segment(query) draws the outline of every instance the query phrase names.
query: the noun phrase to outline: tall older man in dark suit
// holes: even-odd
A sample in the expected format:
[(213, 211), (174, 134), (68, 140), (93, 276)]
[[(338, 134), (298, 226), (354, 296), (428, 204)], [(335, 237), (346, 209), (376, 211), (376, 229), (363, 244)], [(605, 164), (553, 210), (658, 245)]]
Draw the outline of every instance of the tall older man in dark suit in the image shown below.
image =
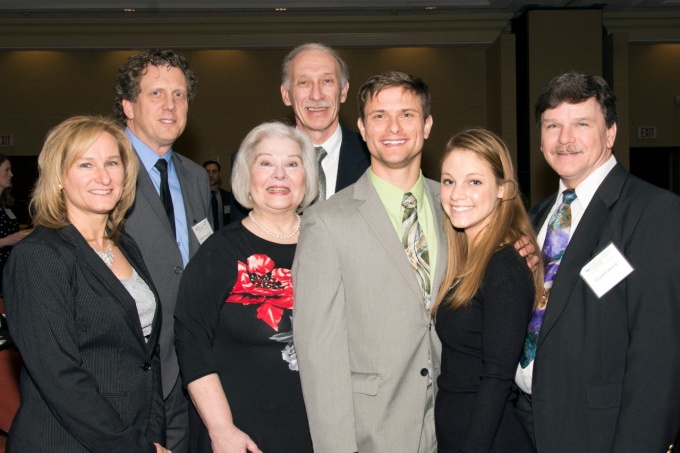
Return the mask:
[(125, 228), (138, 244), (160, 297), (162, 309), (162, 323), (160, 337), (163, 395), (165, 401), (167, 437), (167, 448), (174, 453), (188, 452), (188, 402), (183, 392), (174, 344), (174, 311), (181, 274), (189, 259), (197, 250), (201, 242), (211, 232), (210, 193), (207, 175), (203, 168), (172, 150), (173, 143), (182, 133), (186, 125), (188, 106), (194, 96), (195, 78), (185, 58), (170, 50), (150, 50), (131, 56), (118, 73), (115, 110), (118, 119), (127, 127), (126, 131), (140, 159), (141, 167), (138, 178), (135, 203), (128, 213)]
[(615, 97), (602, 77), (570, 73), (554, 78), (537, 99), (535, 114), (541, 133), (541, 149), (548, 163), (560, 175), (559, 192), (538, 204), (531, 212), (546, 263), (546, 299), (534, 312), (515, 381), (522, 391), (517, 408), (528, 430), (532, 432), (538, 452), (662, 452), (671, 449), (680, 428), (680, 229), (680, 198), (629, 175), (613, 156), (617, 117)]
[[(284, 104), (293, 108), (297, 128), (308, 135), (317, 150), (317, 157), (319, 168), (320, 199), (326, 200), (335, 193), (356, 182), (370, 165), (370, 155), (365, 143), (358, 133), (344, 127), (339, 122), (340, 105), (345, 102), (349, 88), (349, 71), (347, 65), (333, 49), (320, 43), (306, 43), (295, 48), (283, 59), (281, 93)], [(232, 221), (243, 218), (248, 213), (233, 200), (232, 205)]]

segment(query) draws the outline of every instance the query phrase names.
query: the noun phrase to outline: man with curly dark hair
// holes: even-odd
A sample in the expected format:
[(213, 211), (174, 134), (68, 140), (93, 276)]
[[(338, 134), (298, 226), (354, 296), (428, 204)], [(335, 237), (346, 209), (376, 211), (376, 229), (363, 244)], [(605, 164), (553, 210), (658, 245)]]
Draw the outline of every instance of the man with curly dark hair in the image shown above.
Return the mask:
[(205, 170), (189, 159), (173, 151), (172, 146), (185, 129), (189, 105), (195, 96), (196, 79), (185, 57), (171, 50), (146, 50), (131, 56), (118, 72), (114, 112), (119, 122), (124, 126), (142, 165), (138, 178), (135, 203), (127, 215), (126, 230), (137, 242), (161, 299), (162, 311), (162, 323), (159, 343), (161, 356), (163, 397), (165, 402), (167, 433), (166, 447), (175, 453), (188, 452), (188, 402), (179, 379), (179, 370), (174, 344), (173, 314), (181, 274), (189, 259), (196, 251), (204, 238), (199, 232), (206, 222), (211, 222), (209, 185)]

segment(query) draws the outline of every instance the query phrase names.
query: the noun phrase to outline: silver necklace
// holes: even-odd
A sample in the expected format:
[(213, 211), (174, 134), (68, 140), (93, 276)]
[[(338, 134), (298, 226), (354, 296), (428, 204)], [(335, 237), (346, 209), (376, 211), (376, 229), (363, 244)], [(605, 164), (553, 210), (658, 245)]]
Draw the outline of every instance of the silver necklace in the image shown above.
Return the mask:
[(267, 229), (255, 220), (252, 210), (251, 212), (250, 210), (249, 215), (250, 218), (257, 227), (267, 234), (275, 238), (280, 239), (289, 239), (296, 235), (299, 231), (301, 223), (301, 217), (296, 213), (295, 215), (297, 220), (297, 224), (295, 229), (290, 233), (286, 235), (280, 235), (272, 232)]
[(95, 249), (95, 251), (103, 261), (109, 268), (112, 268), (113, 262), (113, 256), (112, 243), (110, 239), (108, 239), (108, 248), (106, 251), (102, 252)]

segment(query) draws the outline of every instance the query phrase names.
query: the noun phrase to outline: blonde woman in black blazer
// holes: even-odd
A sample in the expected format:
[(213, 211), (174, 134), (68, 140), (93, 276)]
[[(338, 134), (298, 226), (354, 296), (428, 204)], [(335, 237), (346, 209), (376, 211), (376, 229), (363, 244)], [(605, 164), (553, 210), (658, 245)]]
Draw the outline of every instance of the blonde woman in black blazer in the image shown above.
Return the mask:
[(122, 229), (124, 214), (134, 200), (138, 161), (125, 134), (110, 120), (97, 117), (75, 117), (65, 121), (50, 131), (38, 160), (40, 174), (31, 203), (36, 230), (13, 250), (5, 270), (5, 300), (10, 331), (22, 355), (25, 365), (21, 377), (21, 406), (11, 428), (8, 441), (8, 452), (135, 452), (164, 453), (164, 415), (161, 391), (158, 337), (160, 325), (160, 309), (157, 295), (136, 244)]

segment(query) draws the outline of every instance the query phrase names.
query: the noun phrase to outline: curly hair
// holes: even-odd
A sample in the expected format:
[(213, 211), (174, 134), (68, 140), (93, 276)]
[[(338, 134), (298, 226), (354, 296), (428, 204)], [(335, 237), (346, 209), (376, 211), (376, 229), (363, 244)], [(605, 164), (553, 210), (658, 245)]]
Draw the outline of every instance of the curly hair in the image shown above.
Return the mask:
[(148, 65), (159, 67), (175, 67), (181, 70), (185, 77), (187, 85), (187, 99), (190, 104), (195, 97), (197, 80), (185, 57), (175, 51), (167, 49), (149, 49), (130, 56), (123, 67), (118, 70), (115, 92), (114, 115), (116, 119), (121, 125), (125, 125), (127, 120), (122, 104), (122, 100), (136, 101), (140, 91), (140, 84), (142, 77), (146, 74)]

